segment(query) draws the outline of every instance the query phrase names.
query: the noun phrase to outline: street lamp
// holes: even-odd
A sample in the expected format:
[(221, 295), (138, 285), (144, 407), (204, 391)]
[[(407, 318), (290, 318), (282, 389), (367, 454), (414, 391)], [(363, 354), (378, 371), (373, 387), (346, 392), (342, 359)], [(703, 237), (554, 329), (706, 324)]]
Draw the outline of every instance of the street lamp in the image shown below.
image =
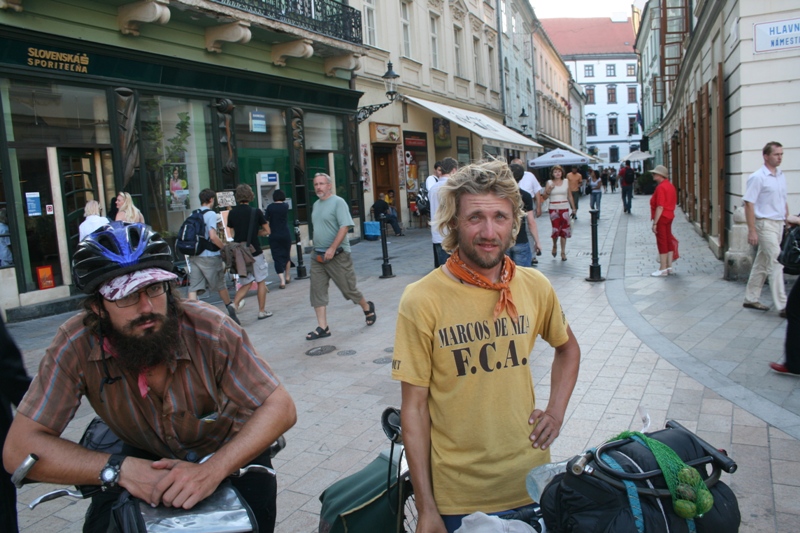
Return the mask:
[(519, 118), (528, 118), (529, 116), (527, 113), (525, 108), (523, 107), (521, 114), (520, 113)]
[(386, 72), (382, 77), (384, 84), (386, 97), (389, 101), (384, 103), (369, 105), (359, 108), (357, 112), (357, 121), (359, 124), (368, 119), (374, 113), (400, 99), (402, 95), (397, 90), (397, 84), (400, 76), (393, 70), (392, 62), (388, 62), (388, 68)]

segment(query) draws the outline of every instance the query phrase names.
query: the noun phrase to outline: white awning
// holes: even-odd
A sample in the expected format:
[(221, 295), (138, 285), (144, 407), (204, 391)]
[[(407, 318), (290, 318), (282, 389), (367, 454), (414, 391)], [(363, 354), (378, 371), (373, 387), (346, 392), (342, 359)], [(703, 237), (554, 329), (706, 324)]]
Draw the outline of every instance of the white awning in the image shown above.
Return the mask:
[(603, 161), (574, 147), (570, 145), (543, 133), (538, 133), (539, 137), (545, 139), (545, 140), (562, 148), (570, 151), (587, 158), (592, 162), (597, 163)]
[(407, 96), (403, 98), (442, 117), (452, 121), (480, 136), (487, 145), (522, 151), (537, 151), (543, 148), (540, 144), (516, 132), (481, 113), (466, 110), (414, 97)]

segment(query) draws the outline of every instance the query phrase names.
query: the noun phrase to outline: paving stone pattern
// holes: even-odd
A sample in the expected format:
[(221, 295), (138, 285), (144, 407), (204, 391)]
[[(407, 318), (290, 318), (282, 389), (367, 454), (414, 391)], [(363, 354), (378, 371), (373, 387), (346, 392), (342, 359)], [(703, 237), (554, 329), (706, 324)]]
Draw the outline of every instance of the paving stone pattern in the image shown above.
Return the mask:
[[(725, 448), (740, 466), (736, 475), (722, 475), (736, 493), (742, 513), (742, 532), (800, 532), (800, 454), (798, 412), (798, 379), (767, 372), (767, 361), (780, 360), (786, 324), (774, 312), (762, 313), (741, 308), (744, 284), (722, 281), (722, 265), (681, 213), (673, 228), (682, 245), (677, 277), (652, 278), (648, 275), (657, 268), (655, 242), (650, 230), (648, 197), (634, 197), (633, 215), (622, 214), (620, 194), (605, 194), (598, 229), (598, 246), (604, 283), (588, 283), (591, 246), (588, 201), (582, 202), (565, 261), (550, 256), (550, 223), (545, 215), (538, 219), (544, 246), (539, 268), (552, 281), (582, 349), (581, 371), (561, 434), (552, 449), (553, 460), (565, 459), (622, 431), (642, 428), (640, 408), (649, 414), (652, 429), (662, 428), (666, 419), (675, 419), (719, 448)], [(309, 342), (303, 336), (316, 325), (308, 299), (308, 280), (293, 280), (286, 290), (270, 292), (267, 302), (275, 316), (258, 322), (254, 296), (239, 315), (250, 339), (279, 375), (297, 404), (298, 424), (287, 433), (288, 445), (274, 461), (279, 474), (278, 531), (308, 533), (318, 530), (319, 494), (333, 482), (362, 469), (389, 445), (378, 423), (383, 408), (400, 403), (400, 386), (391, 380), (387, 358), (394, 343), (396, 310), (403, 289), (432, 269), (432, 250), (427, 229), (407, 229), (405, 237), (391, 237), (389, 248), (395, 278), (381, 279), (381, 242), (364, 242), (352, 247), (361, 291), (376, 304), (377, 324), (366, 328), (362, 312), (332, 289), (329, 315), (332, 337)], [(23, 532), (80, 531), (86, 502), (55, 501), (31, 511), (23, 505), (51, 487), (34, 484), (20, 491), (19, 517)], [(26, 366), (34, 372), (57, 326), (66, 319), (66, 314), (8, 326), (25, 352)], [(540, 340), (531, 355), (531, 369), (540, 406), (548, 400), (553, 349)], [(85, 404), (64, 435), (76, 441), (93, 414)], [(333, 345), (332, 352), (316, 357), (304, 355), (308, 349)]]

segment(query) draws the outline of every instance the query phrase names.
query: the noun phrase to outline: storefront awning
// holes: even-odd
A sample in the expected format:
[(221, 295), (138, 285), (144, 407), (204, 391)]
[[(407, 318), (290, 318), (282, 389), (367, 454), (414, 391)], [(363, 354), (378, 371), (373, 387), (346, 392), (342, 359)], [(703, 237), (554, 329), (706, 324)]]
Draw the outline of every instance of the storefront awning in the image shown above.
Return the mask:
[(454, 107), (414, 97), (406, 96), (405, 99), (442, 117), (452, 121), (480, 136), (487, 145), (522, 151), (538, 151), (544, 148), (541, 145), (530, 139), (515, 132), (483, 114)]
[(594, 163), (598, 163), (603, 161), (574, 147), (564, 142), (554, 138), (542, 133), (538, 133), (539, 137), (544, 139), (546, 141), (566, 150), (568, 150), (579, 155), (587, 158)]

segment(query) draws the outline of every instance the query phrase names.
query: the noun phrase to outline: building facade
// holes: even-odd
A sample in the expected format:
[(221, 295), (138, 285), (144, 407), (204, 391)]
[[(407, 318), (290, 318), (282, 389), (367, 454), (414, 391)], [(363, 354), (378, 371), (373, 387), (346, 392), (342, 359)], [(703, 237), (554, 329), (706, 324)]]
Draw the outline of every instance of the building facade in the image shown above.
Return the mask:
[(726, 279), (747, 279), (751, 265), (753, 250), (747, 242), (747, 231), (741, 206), (748, 176), (763, 165), (761, 150), (768, 141), (779, 141), (784, 147), (783, 171), (787, 178), (790, 213), (800, 212), (800, 190), (797, 179), (800, 166), (800, 93), (793, 89), (800, 67), (800, 6), (790, 0), (765, 3), (754, 0), (707, 0), (694, 4), (684, 0), (668, 0), (667, 7), (651, 0), (646, 7), (658, 28), (659, 74), (653, 77), (654, 105), (661, 106), (660, 122), (654, 119), (661, 131), (664, 158), (678, 190), (681, 207), (718, 257), (724, 258)]
[(586, 120), (588, 153), (599, 157), (601, 166), (619, 168), (628, 153), (639, 149), (641, 136), (637, 118), (639, 95), (639, 87), (637, 75), (637, 57), (634, 50), (635, 33), (629, 18), (554, 18), (542, 20), (542, 24), (576, 81), (581, 84), (586, 95)]
[(650, 152), (653, 156), (649, 166), (664, 165), (665, 161), (663, 129), (663, 85), (661, 81), (660, 42), (660, 27), (659, 10), (648, 2), (641, 13), (641, 23), (636, 36), (635, 49), (639, 57), (639, 66), (638, 73), (641, 90), (641, 105), (640, 110), (642, 121), (642, 134), (641, 150)]
[[(534, 156), (541, 148), (529, 135), (535, 126), (532, 117), (519, 117), (522, 109), (532, 109), (532, 99), (525, 88), (532, 75), (526, 69), (524, 37), (527, 11), (508, 1), (454, 0), (394, 1), (357, 0), (350, 3), (362, 11), (366, 52), (356, 73), (355, 88), (363, 93), (362, 102), (364, 109), (359, 127), (359, 160), (362, 176), (364, 206), (368, 208), (381, 196), (393, 190), (401, 223), (406, 226), (423, 223), (415, 208), (416, 194), (432, 172), (435, 162), (450, 156), (465, 164), (490, 156), (509, 158)], [(394, 103), (388, 103), (384, 81), (390, 61), (398, 83)]]
[(240, 183), (250, 183), (259, 198), (253, 204), (264, 208), (275, 188), (283, 189), (291, 205), (290, 220), (299, 220), (307, 237), (310, 207), (315, 198), (311, 184), (315, 172), (324, 171), (335, 177), (337, 193), (347, 199), (356, 218), (362, 215), (355, 116), (360, 94), (350, 87), (351, 75), (363, 53), (360, 11), (335, 2), (295, 2), (288, 11), (284, 2), (156, 0), (142, 2), (71, 0), (65, 1), (3, 2), (0, 17), (0, 110), (4, 119), (0, 127), (0, 209), (8, 222), (0, 238), (9, 244), (12, 260), (0, 264), (0, 309), (24, 313), (25, 307), (68, 299), (75, 291), (69, 261), (78, 241), (78, 229), (86, 201), (98, 200), (107, 214), (119, 192), (129, 192), (150, 226), (172, 240), (184, 219), (199, 205), (198, 193), (207, 186), (217, 191), (231, 191)]

